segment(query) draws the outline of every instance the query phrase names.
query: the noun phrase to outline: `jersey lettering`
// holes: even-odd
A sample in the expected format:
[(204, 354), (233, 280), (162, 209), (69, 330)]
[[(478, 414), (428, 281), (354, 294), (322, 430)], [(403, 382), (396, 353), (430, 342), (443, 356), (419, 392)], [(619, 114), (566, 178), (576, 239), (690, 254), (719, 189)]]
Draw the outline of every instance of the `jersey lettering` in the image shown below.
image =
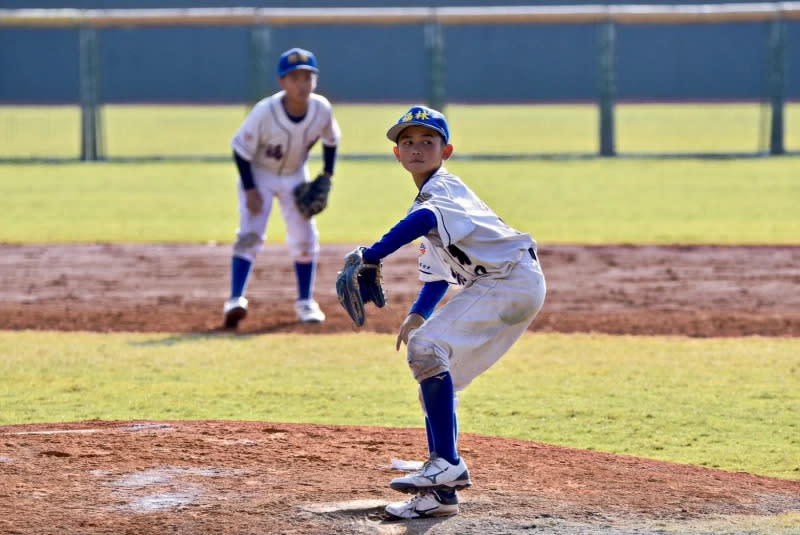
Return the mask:
[(282, 145), (278, 144), (279, 145), (267, 145), (265, 152), (266, 156), (273, 158), (280, 161), (283, 157), (283, 152)]
[(450, 244), (447, 248), (451, 255), (459, 261), (461, 265), (471, 265), (472, 262), (465, 252), (460, 249), (454, 244)]
[(460, 286), (464, 286), (465, 285), (467, 281), (465, 277), (451, 268), (451, 273), (452, 277)]

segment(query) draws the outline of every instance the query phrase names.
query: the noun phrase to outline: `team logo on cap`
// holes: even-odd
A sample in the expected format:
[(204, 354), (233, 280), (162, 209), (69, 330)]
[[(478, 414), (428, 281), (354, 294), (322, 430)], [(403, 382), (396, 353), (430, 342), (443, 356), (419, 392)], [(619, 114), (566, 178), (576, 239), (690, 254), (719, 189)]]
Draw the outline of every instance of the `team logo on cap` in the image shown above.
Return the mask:
[(308, 58), (305, 54), (295, 53), (288, 58), (288, 59), (290, 63), (297, 63), (298, 61), (303, 62), (308, 62)]
[(401, 122), (405, 123), (415, 119), (418, 120), (426, 121), (430, 119), (430, 114), (426, 111), (421, 109), (417, 109), (416, 112), (409, 111), (402, 117)]

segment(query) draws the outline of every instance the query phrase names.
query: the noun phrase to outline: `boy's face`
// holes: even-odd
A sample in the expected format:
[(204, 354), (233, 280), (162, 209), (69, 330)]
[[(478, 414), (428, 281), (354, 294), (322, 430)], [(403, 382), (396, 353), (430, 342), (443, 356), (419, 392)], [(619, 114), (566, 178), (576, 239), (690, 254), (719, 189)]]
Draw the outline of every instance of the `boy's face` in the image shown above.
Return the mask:
[(298, 69), (288, 73), (283, 77), (278, 79), (281, 89), (285, 90), (288, 98), (294, 101), (303, 101), (307, 100), (312, 92), (316, 89), (317, 75), (309, 70)]
[(418, 125), (412, 125), (402, 131), (397, 140), (397, 144), (394, 148), (394, 154), (403, 167), (415, 177), (427, 177), (432, 172), (440, 167), (443, 160), (448, 159), (452, 153), (453, 145), (445, 144), (443, 139), (439, 133), (429, 128)]

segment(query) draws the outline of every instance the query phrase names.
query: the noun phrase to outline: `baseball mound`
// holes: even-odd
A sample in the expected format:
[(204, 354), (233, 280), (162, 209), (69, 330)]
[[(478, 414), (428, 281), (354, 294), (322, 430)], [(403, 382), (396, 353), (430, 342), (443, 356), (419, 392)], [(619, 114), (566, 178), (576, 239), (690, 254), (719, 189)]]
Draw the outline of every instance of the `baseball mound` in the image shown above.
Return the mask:
[[(279, 424), (268, 422), (92, 421), (0, 427), (0, 534), (304, 534), (455, 533), (640, 534), (661, 533), (800, 534), (800, 482), (464, 433), (459, 444), (471, 471), (474, 486), (462, 492), (460, 516), (396, 522), (383, 516), (384, 504), (409, 497), (388, 489), (393, 459), (418, 460), (425, 450), (424, 430)], [(549, 286), (546, 307), (531, 329), (538, 331), (709, 336), (800, 336), (800, 247), (706, 247), (548, 246), (539, 251)], [(229, 246), (141, 245), (0, 246), (0, 330), (24, 329), (206, 333), (221, 331), (221, 308), (228, 291)], [(238, 330), (245, 335), (279, 332), (324, 333), (352, 330), (351, 322), (337, 303), (333, 283), (348, 246), (324, 246), (317, 276), (317, 298), (329, 319), (322, 325), (298, 325), (294, 319), (294, 272), (284, 246), (269, 246), (259, 259), (249, 285), (250, 313)], [(365, 329), (394, 334), (416, 294), (415, 249), (408, 246), (386, 260), (384, 274), (391, 301), (383, 311), (371, 309)]]

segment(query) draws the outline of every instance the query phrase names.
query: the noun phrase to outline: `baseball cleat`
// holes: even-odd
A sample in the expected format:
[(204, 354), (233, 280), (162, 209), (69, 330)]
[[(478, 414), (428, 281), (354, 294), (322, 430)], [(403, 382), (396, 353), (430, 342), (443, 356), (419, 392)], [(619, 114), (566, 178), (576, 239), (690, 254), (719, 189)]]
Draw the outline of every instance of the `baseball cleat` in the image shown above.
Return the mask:
[(430, 490), (442, 489), (453, 490), (460, 490), (471, 486), (470, 476), (464, 460), (460, 458), (458, 464), (453, 465), (443, 458), (434, 455), (428, 461), (424, 463), (421, 469), (406, 476), (393, 479), (390, 483), (391, 488), (398, 491), (408, 493), (417, 493)]
[(241, 297), (234, 297), (225, 302), (223, 309), (224, 325), (227, 328), (235, 329), (240, 321), (246, 317), (247, 313), (248, 302), (245, 297), (239, 296)]
[[(418, 494), (406, 501), (390, 503), (385, 508), (385, 512), (392, 517), (403, 519), (409, 519), (457, 515), (459, 511), (458, 498), (455, 492), (449, 493), (444, 493), (436, 491), (431, 491)], [(452, 496), (445, 495), (450, 493)]]
[(305, 300), (300, 300), (296, 302), (295, 307), (296, 314), (299, 322), (304, 323), (321, 323), (325, 321), (326, 317), (324, 313), (321, 310), (317, 302), (312, 299)]

